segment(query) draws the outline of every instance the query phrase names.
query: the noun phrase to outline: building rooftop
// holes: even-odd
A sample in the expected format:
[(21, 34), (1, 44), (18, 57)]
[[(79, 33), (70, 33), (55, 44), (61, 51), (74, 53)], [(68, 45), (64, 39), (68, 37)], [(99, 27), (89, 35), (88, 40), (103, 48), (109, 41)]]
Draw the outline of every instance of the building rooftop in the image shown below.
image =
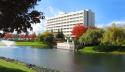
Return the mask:
[(65, 13), (67, 12), (63, 12), (56, 16), (48, 18), (47, 20), (60, 17), (70, 15), (78, 13), (81, 13), (85, 11), (92, 11), (90, 9), (86, 9), (84, 10), (76, 11)]

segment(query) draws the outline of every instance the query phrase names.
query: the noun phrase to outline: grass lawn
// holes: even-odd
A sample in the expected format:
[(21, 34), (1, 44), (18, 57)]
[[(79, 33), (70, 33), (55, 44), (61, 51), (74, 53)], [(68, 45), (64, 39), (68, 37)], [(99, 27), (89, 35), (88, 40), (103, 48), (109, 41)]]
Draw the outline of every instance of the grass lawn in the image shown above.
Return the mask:
[(0, 72), (37, 72), (33, 70), (28, 68), (22, 63), (18, 63), (14, 62), (16, 63), (12, 62), (13, 63), (9, 62), (8, 62), (4, 60), (0, 59)]
[(16, 45), (19, 46), (39, 46), (46, 47), (48, 45), (42, 42), (16, 42)]
[(79, 50), (80, 52), (85, 53), (101, 53), (114, 54), (125, 54), (125, 52), (114, 51), (112, 52), (99, 52), (92, 49), (97, 46), (87, 46), (84, 48)]
[(86, 47), (82, 49), (78, 50), (81, 52), (93, 53), (97, 52), (93, 50), (94, 46), (89, 46), (87, 47)]

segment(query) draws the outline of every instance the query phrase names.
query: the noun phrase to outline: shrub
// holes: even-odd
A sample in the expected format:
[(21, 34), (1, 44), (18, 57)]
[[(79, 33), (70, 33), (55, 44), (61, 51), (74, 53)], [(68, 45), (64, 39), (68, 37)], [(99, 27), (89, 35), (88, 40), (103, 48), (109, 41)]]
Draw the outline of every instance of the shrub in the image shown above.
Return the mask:
[(125, 51), (125, 46), (120, 46), (118, 50), (118, 51), (123, 52)]
[(101, 45), (94, 47), (94, 50), (101, 52), (106, 52), (119, 51), (125, 51), (125, 46), (120, 46), (108, 45)]

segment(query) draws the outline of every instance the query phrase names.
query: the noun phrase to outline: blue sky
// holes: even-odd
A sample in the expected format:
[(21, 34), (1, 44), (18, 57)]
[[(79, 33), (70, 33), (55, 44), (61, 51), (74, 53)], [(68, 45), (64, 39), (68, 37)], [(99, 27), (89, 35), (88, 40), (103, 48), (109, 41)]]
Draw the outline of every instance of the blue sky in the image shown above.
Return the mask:
[(112, 22), (125, 22), (125, 0), (41, 0), (41, 3), (40, 1), (38, 6), (36, 6), (36, 8), (37, 10), (42, 11), (44, 12), (46, 17), (49, 17), (57, 15), (62, 12), (69, 12), (81, 10), (86, 9), (91, 9), (94, 13), (95, 11), (95, 18), (96, 26), (101, 25), (99, 26), (106, 25), (107, 25)]

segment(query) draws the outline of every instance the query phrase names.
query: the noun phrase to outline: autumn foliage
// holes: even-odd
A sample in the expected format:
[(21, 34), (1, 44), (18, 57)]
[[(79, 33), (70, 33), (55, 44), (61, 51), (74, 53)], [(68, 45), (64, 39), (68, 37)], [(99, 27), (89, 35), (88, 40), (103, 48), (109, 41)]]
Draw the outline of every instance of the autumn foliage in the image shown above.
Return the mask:
[(76, 24), (73, 28), (72, 32), (72, 36), (76, 37), (74, 38), (79, 38), (82, 34), (86, 32), (87, 28), (88, 27), (86, 27), (81, 24)]
[(36, 35), (35, 33), (27, 35), (23, 34), (18, 34), (20, 35), (10, 33), (6, 33), (3, 37), (3, 38), (8, 40), (9, 39), (17, 38), (22, 39), (24, 39), (35, 40), (37, 36)]

